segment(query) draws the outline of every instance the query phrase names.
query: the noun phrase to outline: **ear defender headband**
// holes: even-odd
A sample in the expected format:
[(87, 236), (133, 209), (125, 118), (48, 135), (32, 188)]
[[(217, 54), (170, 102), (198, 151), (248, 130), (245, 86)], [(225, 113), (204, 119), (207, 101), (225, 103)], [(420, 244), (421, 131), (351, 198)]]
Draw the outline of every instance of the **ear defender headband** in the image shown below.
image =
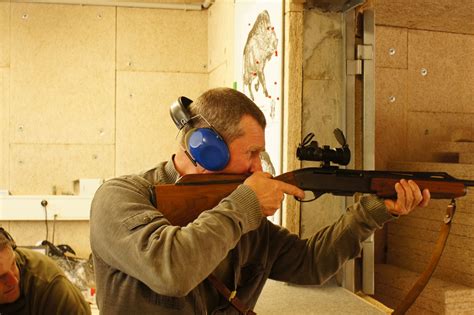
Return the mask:
[(187, 132), (184, 139), (185, 145), (185, 151), (188, 156), (195, 165), (199, 164), (201, 166), (205, 169), (211, 171), (219, 171), (225, 168), (230, 158), (230, 153), (226, 143), (213, 127), (207, 122), (204, 117), (200, 116), (191, 117), (188, 107), (193, 101), (183, 96), (182, 96), (170, 106), (170, 115), (178, 129), (180, 130), (190, 123), (192, 119), (200, 117), (205, 120), (209, 127), (207, 128), (193, 128)]
[(11, 235), (5, 230), (3, 229), (5, 228), (0, 227), (0, 233), (4, 235), (5, 238), (9, 241), (11, 246), (14, 251), (16, 248), (17, 247), (15, 242)]

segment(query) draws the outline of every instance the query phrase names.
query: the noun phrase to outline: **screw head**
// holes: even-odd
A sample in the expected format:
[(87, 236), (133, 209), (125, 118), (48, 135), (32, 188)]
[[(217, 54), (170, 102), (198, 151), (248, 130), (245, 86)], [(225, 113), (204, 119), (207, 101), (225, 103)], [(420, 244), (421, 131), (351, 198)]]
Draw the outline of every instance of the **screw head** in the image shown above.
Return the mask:
[(396, 101), (396, 97), (394, 95), (390, 95), (392, 96), (389, 96), (389, 101), (390, 103), (394, 103)]
[(420, 72), (422, 76), (426, 76), (428, 74), (428, 70), (426, 68), (422, 68), (420, 71)]
[(396, 51), (396, 49), (394, 48), (390, 48), (389, 51), (388, 50), (390, 56), (391, 56), (395, 55)]

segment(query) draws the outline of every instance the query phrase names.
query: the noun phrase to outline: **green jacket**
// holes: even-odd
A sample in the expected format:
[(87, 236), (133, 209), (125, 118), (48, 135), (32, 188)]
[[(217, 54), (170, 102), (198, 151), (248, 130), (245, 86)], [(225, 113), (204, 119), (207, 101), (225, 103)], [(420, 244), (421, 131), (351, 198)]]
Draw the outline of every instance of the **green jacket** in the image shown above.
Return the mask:
[(16, 260), (20, 273), (20, 298), (13, 303), (5, 304), (0, 305), (0, 314), (31, 315), (35, 314), (42, 315), (55, 315), (74, 314), (78, 315), (87, 314), (91, 314), (90, 306), (85, 300), (81, 293), (66, 277), (62, 270), (47, 256), (29, 249), (21, 248), (15, 250), (16, 256)]
[(174, 183), (178, 175), (171, 160), (141, 175), (124, 176), (107, 181), (98, 190), (93, 200), (91, 210), (91, 244), (95, 267), (98, 305), (102, 314), (238, 314), (230, 304), (222, 298), (206, 279), (212, 272), (232, 289), (244, 303), (253, 308), (268, 278), (299, 284), (320, 284), (335, 274), (344, 262), (358, 255), (361, 249), (361, 243), (385, 222), (394, 218), (387, 211), (382, 201), (373, 197), (364, 197), (334, 224), (325, 228), (309, 239), (303, 240), (286, 229), (273, 224), (262, 216), (259, 203), (254, 192), (247, 185), (241, 185), (214, 208), (204, 212), (193, 222), (184, 227), (172, 226), (159, 211), (160, 205), (154, 206), (153, 185), (160, 183)]

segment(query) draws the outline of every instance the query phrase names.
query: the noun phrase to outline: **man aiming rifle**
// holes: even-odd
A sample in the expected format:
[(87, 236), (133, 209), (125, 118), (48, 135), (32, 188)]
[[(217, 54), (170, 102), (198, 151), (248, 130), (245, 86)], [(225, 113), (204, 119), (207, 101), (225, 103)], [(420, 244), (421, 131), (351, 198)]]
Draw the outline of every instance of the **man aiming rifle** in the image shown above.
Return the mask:
[[(304, 191), (294, 185), (273, 178), (262, 170), (260, 155), (265, 149), (264, 133), (266, 122), (263, 114), (257, 106), (242, 93), (228, 88), (220, 88), (207, 91), (194, 101), (182, 97), (171, 108), (172, 118), (184, 136), (177, 151), (169, 160), (142, 174), (125, 176), (107, 181), (97, 192), (92, 203), (91, 216), (91, 244), (95, 265), (97, 289), (97, 302), (102, 314), (154, 313), (159, 314), (231, 314), (244, 313), (251, 314), (267, 278), (299, 284), (321, 284), (335, 274), (344, 262), (359, 255), (362, 242), (385, 223), (411, 212), (416, 206), (426, 206), (431, 198), (428, 189), (421, 192), (416, 182), (401, 180), (395, 184), (396, 199), (381, 199), (373, 195), (364, 196), (333, 224), (304, 240), (267, 220), (280, 206), (285, 194), (304, 199)], [(184, 226), (172, 224), (164, 214), (165, 210), (159, 202), (154, 189), (156, 185), (174, 184), (180, 176), (192, 174), (211, 174), (215, 173), (238, 174), (251, 174), (228, 195)]]

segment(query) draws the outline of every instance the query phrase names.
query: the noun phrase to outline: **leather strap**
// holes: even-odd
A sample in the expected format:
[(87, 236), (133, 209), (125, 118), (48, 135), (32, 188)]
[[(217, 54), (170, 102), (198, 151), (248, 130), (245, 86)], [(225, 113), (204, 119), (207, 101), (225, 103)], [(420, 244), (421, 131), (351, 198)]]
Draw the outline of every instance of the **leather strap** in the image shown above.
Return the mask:
[(451, 203), (448, 205), (444, 219), (444, 222), (441, 228), (440, 234), (436, 243), (429, 263), (427, 267), (419, 277), (415, 283), (399, 305), (395, 309), (392, 315), (401, 315), (406, 313), (424, 289), (435, 270), (438, 264), (445, 247), (450, 230), (452, 221), (456, 208), (456, 204), (454, 199), (452, 199)]
[(212, 274), (210, 274), (207, 279), (211, 282), (211, 283), (218, 291), (218, 292), (228, 300), (234, 308), (238, 310), (241, 314), (248, 315), (256, 315), (256, 313), (254, 312), (241, 301), (236, 295), (236, 291), (230, 291), (225, 284)]

